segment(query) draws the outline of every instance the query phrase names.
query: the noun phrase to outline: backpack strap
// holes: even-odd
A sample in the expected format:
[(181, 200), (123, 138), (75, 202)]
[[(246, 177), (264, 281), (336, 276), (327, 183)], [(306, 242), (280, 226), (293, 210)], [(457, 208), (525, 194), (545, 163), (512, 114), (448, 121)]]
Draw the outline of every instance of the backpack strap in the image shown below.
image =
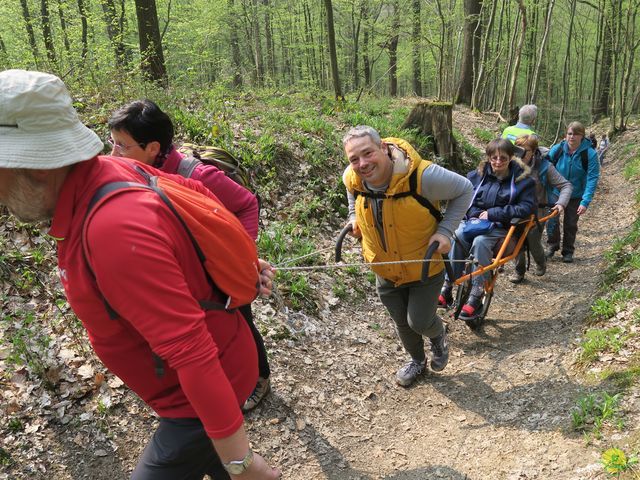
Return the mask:
[(188, 156), (181, 159), (177, 169), (176, 174), (180, 175), (185, 178), (190, 178), (194, 171), (197, 166), (204, 163), (198, 159), (192, 156)]
[[(152, 177), (143, 170), (136, 167), (136, 169), (146, 180), (149, 184), (122, 181), (116, 182), (111, 182), (101, 186), (94, 194), (90, 201), (83, 220), (82, 237), (82, 251), (85, 262), (91, 274), (95, 278), (95, 274), (88, 260), (86, 240), (85, 234), (86, 222), (88, 218), (100, 201), (121, 191), (136, 189), (142, 189), (151, 190), (157, 193), (162, 200), (176, 217), (182, 225), (187, 233), (195, 249), (199, 259), (203, 265), (204, 271), (213, 290), (220, 292), (213, 282), (204, 265), (205, 258), (203, 253), (185, 222), (164, 192), (154, 184), (154, 177)], [(225, 305), (219, 302), (208, 300), (199, 300), (200, 307), (204, 310), (227, 310)], [(153, 352), (153, 357), (154, 369), (157, 377), (160, 378), (165, 374), (163, 359)], [(119, 316), (115, 310), (108, 302), (102, 293), (100, 292), (106, 310), (108, 315), (111, 320), (116, 320)]]
[(375, 192), (355, 190), (353, 193), (355, 198), (362, 196), (366, 198), (381, 199), (396, 199), (411, 196), (421, 205), (426, 208), (439, 224), (443, 220), (443, 215), (428, 199), (417, 193), (417, 170), (414, 170), (409, 177), (409, 190), (390, 195), (382, 192)]
[[(582, 150), (580, 155), (581, 157), (581, 164), (584, 171), (587, 172), (588, 170), (588, 163), (589, 159), (588, 154), (588, 149), (586, 150)], [(553, 155), (549, 157), (551, 163), (556, 166), (562, 153), (562, 148), (558, 148)]]
[(589, 161), (588, 154), (588, 150), (582, 150), (581, 155), (581, 161), (583, 170), (586, 172), (588, 171), (588, 159)]

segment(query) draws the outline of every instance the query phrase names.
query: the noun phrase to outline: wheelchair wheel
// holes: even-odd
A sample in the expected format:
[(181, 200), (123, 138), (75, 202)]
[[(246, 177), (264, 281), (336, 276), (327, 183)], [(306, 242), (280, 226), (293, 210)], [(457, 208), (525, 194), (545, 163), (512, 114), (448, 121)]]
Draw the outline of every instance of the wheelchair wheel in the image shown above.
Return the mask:
[(454, 315), (454, 319), (458, 319), (461, 312), (463, 306), (466, 302), (469, 296), (471, 289), (471, 281), (470, 279), (459, 285), (456, 294)]
[(489, 293), (485, 293), (483, 297), (481, 306), (479, 308), (479, 312), (477, 316), (472, 319), (464, 320), (468, 327), (474, 330), (478, 329), (483, 325), (490, 306), (493, 295), (493, 291)]

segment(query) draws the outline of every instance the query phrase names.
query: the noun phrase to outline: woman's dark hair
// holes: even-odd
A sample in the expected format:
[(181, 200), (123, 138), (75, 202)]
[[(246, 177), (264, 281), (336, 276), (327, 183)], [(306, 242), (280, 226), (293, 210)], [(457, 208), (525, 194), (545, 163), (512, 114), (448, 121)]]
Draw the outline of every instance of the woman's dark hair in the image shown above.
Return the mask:
[(509, 140), (501, 138), (496, 138), (488, 143), (485, 150), (487, 157), (490, 157), (494, 154), (499, 151), (506, 153), (511, 159), (515, 153), (515, 150), (513, 145)]
[(478, 165), (477, 170), (480, 174), (483, 174), (486, 167), (489, 162), (490, 157), (494, 154), (499, 151), (506, 153), (511, 160), (515, 153), (515, 147), (509, 140), (501, 138), (496, 138), (488, 143), (485, 149), (486, 156), (480, 161)]
[(134, 101), (120, 108), (114, 112), (108, 121), (108, 125), (111, 130), (122, 131), (126, 132), (134, 139), (138, 142), (145, 145), (153, 141), (159, 141), (162, 155), (168, 153), (172, 145), (174, 130), (172, 122), (168, 115), (161, 110), (154, 102), (148, 99), (144, 99)]

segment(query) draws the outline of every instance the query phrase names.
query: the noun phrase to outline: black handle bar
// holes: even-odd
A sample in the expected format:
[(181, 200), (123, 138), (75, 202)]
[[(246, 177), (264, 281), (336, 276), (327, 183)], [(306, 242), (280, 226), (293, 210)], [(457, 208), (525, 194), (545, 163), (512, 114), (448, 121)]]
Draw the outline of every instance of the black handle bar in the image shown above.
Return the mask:
[[(439, 247), (440, 245), (439, 241), (435, 241), (430, 244), (425, 254), (424, 260), (430, 260), (433, 255)], [(454, 279), (453, 271), (450, 262), (448, 261), (448, 257), (447, 253), (442, 255), (445, 268), (448, 277), (450, 281), (453, 281)], [(428, 275), (430, 262), (424, 262), (422, 269), (421, 279), (424, 283), (428, 279)]]
[(343, 228), (338, 237), (336, 241), (335, 254), (335, 261), (336, 263), (341, 261), (342, 247), (343, 242), (345, 237), (348, 233), (352, 231), (352, 224), (350, 223)]

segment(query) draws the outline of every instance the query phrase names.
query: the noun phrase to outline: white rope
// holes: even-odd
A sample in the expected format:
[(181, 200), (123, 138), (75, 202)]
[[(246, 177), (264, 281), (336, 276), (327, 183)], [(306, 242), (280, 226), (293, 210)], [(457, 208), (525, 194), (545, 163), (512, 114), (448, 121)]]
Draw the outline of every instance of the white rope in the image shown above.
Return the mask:
[[(370, 262), (372, 263), (365, 262), (330, 264), (310, 266), (304, 266), (282, 267), (274, 266), (278, 271), (291, 270), (306, 270), (342, 268), (350, 267), (363, 266), (385, 265), (414, 263), (437, 262), (443, 262), (446, 260), (438, 259), (418, 259), (416, 260), (405, 260), (381, 262)], [(470, 261), (468, 259), (458, 260), (450, 260), (445, 261), (452, 263), (466, 263)], [(477, 264), (477, 262), (475, 261), (471, 263)]]

